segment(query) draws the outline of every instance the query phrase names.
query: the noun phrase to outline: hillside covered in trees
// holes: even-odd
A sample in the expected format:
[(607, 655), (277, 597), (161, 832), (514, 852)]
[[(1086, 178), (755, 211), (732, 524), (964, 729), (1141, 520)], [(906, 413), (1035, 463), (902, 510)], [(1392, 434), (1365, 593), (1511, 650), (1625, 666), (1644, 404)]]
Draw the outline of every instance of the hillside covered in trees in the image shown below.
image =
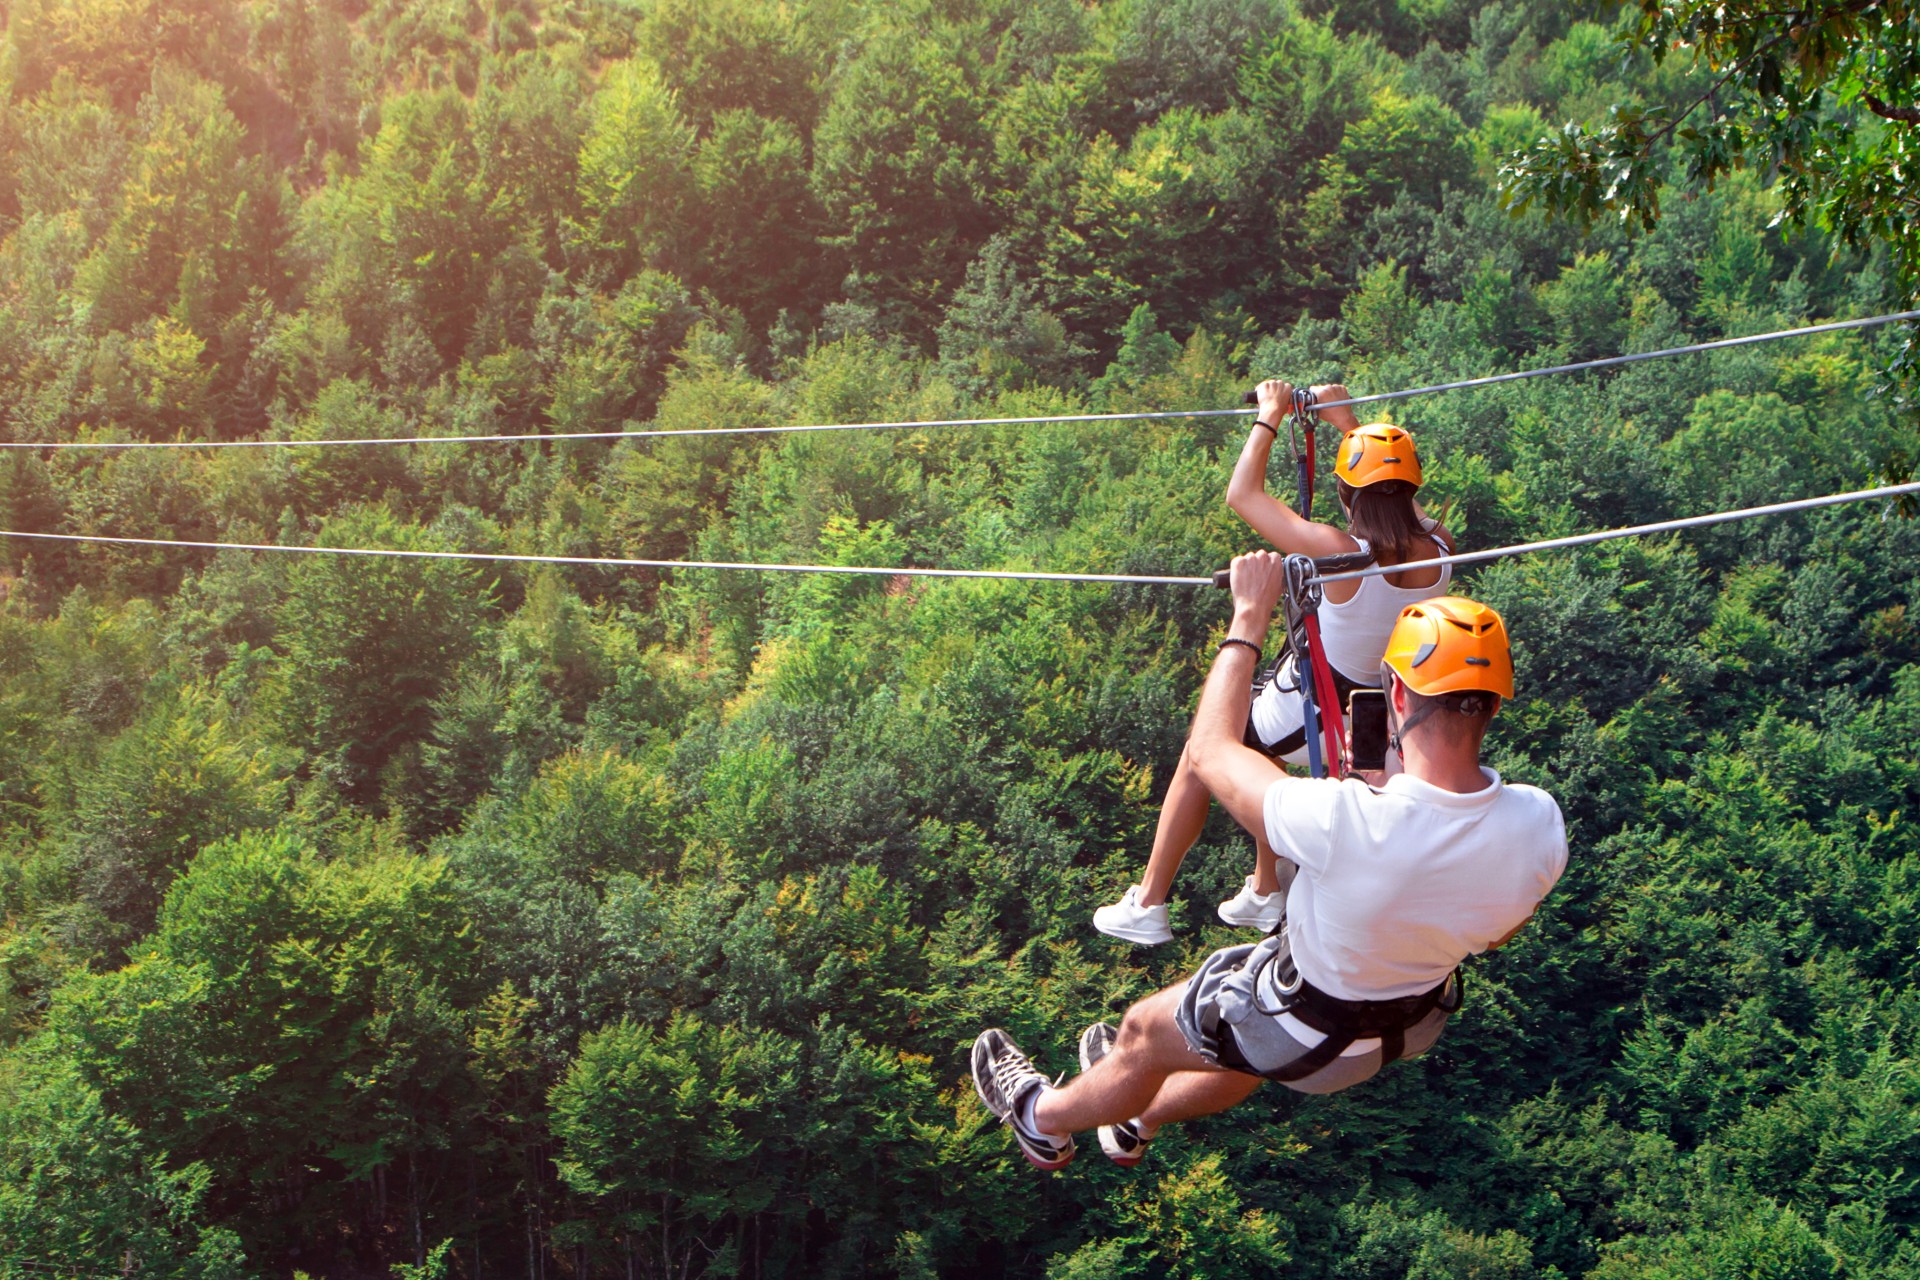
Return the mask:
[[(973, 1033), (1000, 1024), (1062, 1072), (1075, 1034), (1235, 938), (1211, 914), (1247, 870), (1245, 839), (1217, 817), (1178, 888), (1176, 944), (1143, 951), (1095, 934), (1088, 917), (1136, 873), (1226, 604), (1209, 590), (327, 557), (0, 538), (0, 1277), (974, 1277), (1326, 1277), (1330, 1280), (1902, 1280), (1920, 1273), (1920, 640), (1912, 521), (1872, 505), (1515, 559), (1463, 572), (1459, 588), (1502, 609), (1516, 642), (1520, 694), (1495, 723), (1494, 764), (1560, 798), (1574, 843), (1567, 877), (1516, 943), (1470, 966), (1467, 1006), (1432, 1055), (1328, 1099), (1280, 1091), (1161, 1140), (1132, 1172), (1088, 1152), (1058, 1177), (1029, 1171), (963, 1079)], [(1566, 122), (1702, 98), (1712, 74), (1615, 39), (1630, 18), (1611, 5), (1518, 0), (6, 0), (0, 19), (0, 442), (290, 440), (579, 432), (1229, 408), (1262, 375), (1376, 391), (1896, 309), (1903, 262), (1783, 211), (1765, 171), (1670, 188), (1651, 227), (1510, 214), (1496, 187), (1503, 158)], [(0, 529), (192, 541), (645, 558), (1204, 575), (1253, 542), (1221, 500), (1245, 419), (1207, 418), (807, 434), (346, 447), (0, 451)], [(1429, 497), (1468, 549), (1856, 488), (1912, 467), (1914, 416), (1890, 375), (1904, 335), (1874, 329), (1397, 402), (1427, 461)]]

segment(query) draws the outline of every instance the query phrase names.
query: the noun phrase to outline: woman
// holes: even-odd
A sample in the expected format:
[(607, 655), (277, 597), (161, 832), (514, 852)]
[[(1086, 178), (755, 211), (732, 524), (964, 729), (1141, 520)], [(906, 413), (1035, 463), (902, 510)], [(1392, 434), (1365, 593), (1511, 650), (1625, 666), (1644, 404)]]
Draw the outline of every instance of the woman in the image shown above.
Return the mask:
[[(1423, 515), (1414, 497), (1422, 478), (1410, 435), (1387, 423), (1362, 426), (1349, 405), (1316, 412), (1322, 421), (1342, 431), (1335, 482), (1350, 530), (1313, 521), (1265, 491), (1268, 460), (1280, 423), (1291, 410), (1293, 387), (1283, 380), (1267, 380), (1257, 390), (1258, 411), (1228, 488), (1228, 505), (1280, 551), (1319, 558), (1364, 550), (1385, 567), (1452, 554), (1451, 539), (1438, 522)], [(1353, 687), (1375, 687), (1387, 639), (1403, 606), (1446, 593), (1451, 577), (1449, 565), (1326, 584), (1319, 614), (1322, 641), (1342, 701)], [(1203, 828), (1212, 799), (1183, 754), (1165, 798), (1146, 874), (1118, 902), (1095, 910), (1093, 923), (1101, 932), (1147, 946), (1172, 939), (1166, 902), (1178, 867)], [(1256, 684), (1246, 741), (1275, 758), (1298, 764), (1306, 759), (1302, 675), (1291, 653)], [(1255, 832), (1256, 868), (1235, 897), (1219, 905), (1219, 915), (1228, 924), (1270, 929), (1278, 925), (1293, 867), (1279, 868), (1262, 832)], [(1344, 385), (1314, 386), (1316, 401), (1349, 399)]]

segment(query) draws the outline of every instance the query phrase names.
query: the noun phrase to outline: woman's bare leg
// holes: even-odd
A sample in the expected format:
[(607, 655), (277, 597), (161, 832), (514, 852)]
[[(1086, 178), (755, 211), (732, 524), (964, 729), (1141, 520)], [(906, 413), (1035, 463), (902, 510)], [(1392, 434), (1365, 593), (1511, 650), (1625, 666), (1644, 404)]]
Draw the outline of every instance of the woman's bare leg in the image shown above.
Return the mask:
[(1257, 894), (1268, 895), (1288, 889), (1298, 871), (1297, 865), (1289, 860), (1281, 859), (1274, 853), (1263, 832), (1249, 832), (1253, 837), (1256, 848), (1256, 864), (1254, 878), (1254, 887)]
[(1176, 875), (1187, 853), (1199, 837), (1209, 814), (1212, 796), (1190, 765), (1187, 752), (1184, 748), (1163, 803), (1148, 864), (1141, 880), (1140, 906), (1156, 906), (1167, 902)]

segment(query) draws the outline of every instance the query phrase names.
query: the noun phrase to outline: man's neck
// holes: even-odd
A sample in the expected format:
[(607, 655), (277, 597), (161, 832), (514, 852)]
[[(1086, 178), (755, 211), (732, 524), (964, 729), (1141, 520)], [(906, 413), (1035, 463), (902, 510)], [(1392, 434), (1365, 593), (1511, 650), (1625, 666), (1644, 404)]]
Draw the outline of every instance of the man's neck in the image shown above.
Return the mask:
[(1428, 735), (1417, 731), (1402, 741), (1403, 773), (1439, 789), (1460, 794), (1471, 794), (1491, 786), (1480, 764), (1477, 747), (1453, 742), (1434, 742)]

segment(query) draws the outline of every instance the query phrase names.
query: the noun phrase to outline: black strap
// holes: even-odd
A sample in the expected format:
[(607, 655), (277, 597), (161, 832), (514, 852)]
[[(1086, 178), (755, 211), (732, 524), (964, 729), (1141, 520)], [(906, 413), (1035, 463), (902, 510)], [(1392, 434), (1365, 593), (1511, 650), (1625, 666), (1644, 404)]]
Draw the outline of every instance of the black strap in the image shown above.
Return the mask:
[(1284, 1067), (1264, 1074), (1265, 1078), (1281, 1083), (1292, 1083), (1309, 1077), (1335, 1061), (1353, 1043), (1354, 1037), (1329, 1035), (1318, 1044)]
[(1284, 1009), (1314, 1029), (1327, 1034), (1345, 1034), (1357, 1039), (1380, 1037), (1391, 1031), (1408, 1029), (1424, 1019), (1439, 1003), (1452, 977), (1422, 993), (1392, 1000), (1356, 1001), (1332, 997), (1303, 979)]
[(1454, 998), (1445, 1006), (1449, 1015), (1459, 1007), (1461, 974), (1458, 969), (1434, 988), (1414, 996), (1385, 1001), (1349, 1001), (1328, 995), (1302, 979), (1281, 1010), (1323, 1034), (1324, 1040), (1281, 1069), (1266, 1074), (1266, 1078), (1285, 1084), (1305, 1079), (1332, 1063), (1358, 1039), (1380, 1038), (1383, 1067), (1405, 1056), (1405, 1034), (1445, 1002), (1451, 989)]

